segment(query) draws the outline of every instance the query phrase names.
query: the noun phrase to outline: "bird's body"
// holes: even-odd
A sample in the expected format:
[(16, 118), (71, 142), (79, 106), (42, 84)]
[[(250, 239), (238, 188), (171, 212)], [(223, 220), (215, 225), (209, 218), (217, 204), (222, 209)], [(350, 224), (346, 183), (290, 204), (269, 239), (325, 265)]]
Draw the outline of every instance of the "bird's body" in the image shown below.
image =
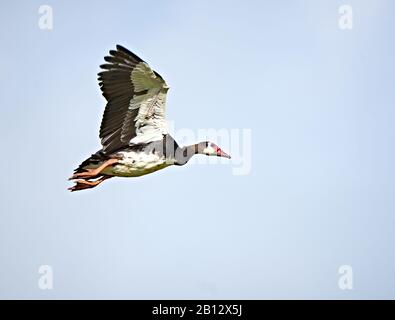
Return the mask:
[(105, 174), (117, 176), (122, 177), (136, 177), (155, 172), (156, 171), (167, 167), (175, 163), (173, 163), (165, 158), (165, 157), (153, 152), (150, 153), (129, 151), (120, 152), (122, 159), (119, 163), (110, 168), (106, 168), (103, 172)]
[(115, 159), (119, 161), (115, 164), (107, 167), (100, 172), (109, 176), (130, 177), (136, 177), (151, 173), (177, 163), (175, 156), (179, 147), (173, 138), (169, 135), (164, 135), (162, 140), (141, 144), (131, 144), (127, 147), (121, 149), (112, 153), (108, 154), (100, 150), (82, 163), (75, 171), (75, 173), (81, 173), (86, 170), (98, 168), (109, 159)]
[(89, 158), (87, 163), (78, 172), (83, 172), (90, 169), (96, 169), (105, 163), (109, 159), (115, 159), (119, 161), (116, 164), (106, 167), (100, 173), (108, 176), (129, 177), (136, 177), (157, 171), (173, 164), (172, 161), (167, 160), (164, 156), (154, 152), (147, 153), (142, 150), (123, 150), (108, 156), (104, 155)]
[(76, 180), (76, 185), (69, 189), (75, 191), (94, 187), (110, 177), (136, 177), (151, 173), (172, 165), (184, 165), (194, 154), (201, 154), (230, 157), (214, 144), (210, 142), (202, 142), (191, 146), (179, 147), (175, 140), (169, 135), (165, 118), (165, 105), (167, 92), (169, 88), (161, 76), (150, 68), (145, 62), (131, 52), (121, 46), (117, 46), (117, 50), (110, 50), (110, 56), (104, 57), (108, 63), (101, 66), (103, 70), (99, 75), (99, 83), (107, 102), (100, 130), (100, 137), (103, 148), (83, 162), (74, 172), (70, 180)]

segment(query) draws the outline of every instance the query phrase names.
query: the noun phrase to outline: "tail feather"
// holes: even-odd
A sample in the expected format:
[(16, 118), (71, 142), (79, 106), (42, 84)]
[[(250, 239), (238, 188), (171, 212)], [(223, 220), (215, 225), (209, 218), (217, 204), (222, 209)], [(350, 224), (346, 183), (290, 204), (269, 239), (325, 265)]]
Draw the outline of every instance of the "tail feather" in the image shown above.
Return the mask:
[(88, 158), (81, 163), (74, 171), (74, 174), (77, 173), (87, 172), (86, 167), (90, 166), (94, 166), (99, 165), (102, 161), (106, 160), (106, 159), (103, 152), (101, 151), (96, 152), (98, 153), (93, 154)]
[(71, 192), (83, 190), (93, 188), (100, 184), (103, 181), (110, 177), (102, 174), (98, 174), (97, 176), (90, 176), (88, 180), (87, 178), (82, 179), (74, 176), (79, 173), (87, 172), (90, 167), (93, 168), (100, 165), (104, 160), (108, 159), (105, 155), (102, 150), (101, 150), (91, 155), (89, 158), (85, 160), (74, 170), (73, 175), (69, 180), (76, 180), (74, 186), (68, 188)]

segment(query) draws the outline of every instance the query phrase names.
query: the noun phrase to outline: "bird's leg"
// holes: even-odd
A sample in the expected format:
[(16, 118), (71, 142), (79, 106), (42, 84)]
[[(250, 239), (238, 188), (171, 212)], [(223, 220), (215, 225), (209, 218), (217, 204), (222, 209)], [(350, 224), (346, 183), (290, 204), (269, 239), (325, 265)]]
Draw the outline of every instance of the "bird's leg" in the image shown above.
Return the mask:
[(112, 178), (112, 176), (102, 176), (102, 177), (94, 181), (90, 181), (82, 179), (77, 180), (75, 185), (74, 186), (69, 188), (68, 190), (72, 191), (72, 192), (96, 187), (98, 185), (104, 181), (110, 178)]
[(85, 169), (88, 171), (84, 172), (76, 173), (68, 180), (71, 180), (79, 178), (92, 178), (98, 175), (106, 168), (118, 162), (118, 160), (116, 159), (110, 159), (106, 161), (103, 164), (98, 167), (94, 169)]

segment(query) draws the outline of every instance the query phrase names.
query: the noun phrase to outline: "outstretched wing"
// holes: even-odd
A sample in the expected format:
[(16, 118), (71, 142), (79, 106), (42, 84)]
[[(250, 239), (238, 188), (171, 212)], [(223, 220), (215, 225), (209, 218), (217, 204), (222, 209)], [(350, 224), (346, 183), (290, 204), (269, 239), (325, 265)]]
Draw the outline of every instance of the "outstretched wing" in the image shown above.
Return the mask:
[(167, 126), (165, 118), (165, 111), (166, 95), (169, 88), (161, 76), (150, 68), (147, 63), (125, 48), (117, 44), (116, 50), (110, 50), (110, 55), (104, 58), (107, 63), (100, 66), (104, 71), (98, 74), (99, 85), (107, 102), (102, 121), (100, 131), (100, 137), (104, 152), (109, 153), (132, 143), (143, 143), (162, 139), (163, 135), (167, 133)]

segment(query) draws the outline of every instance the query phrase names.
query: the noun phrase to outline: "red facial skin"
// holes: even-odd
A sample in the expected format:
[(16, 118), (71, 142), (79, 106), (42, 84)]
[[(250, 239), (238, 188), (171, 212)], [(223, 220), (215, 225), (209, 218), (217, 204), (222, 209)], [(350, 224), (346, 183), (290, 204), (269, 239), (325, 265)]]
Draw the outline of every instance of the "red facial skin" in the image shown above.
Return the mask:
[(211, 148), (212, 146), (215, 150), (218, 157), (224, 157), (229, 159), (231, 158), (230, 155), (229, 155), (222, 151), (219, 147), (212, 143)]

